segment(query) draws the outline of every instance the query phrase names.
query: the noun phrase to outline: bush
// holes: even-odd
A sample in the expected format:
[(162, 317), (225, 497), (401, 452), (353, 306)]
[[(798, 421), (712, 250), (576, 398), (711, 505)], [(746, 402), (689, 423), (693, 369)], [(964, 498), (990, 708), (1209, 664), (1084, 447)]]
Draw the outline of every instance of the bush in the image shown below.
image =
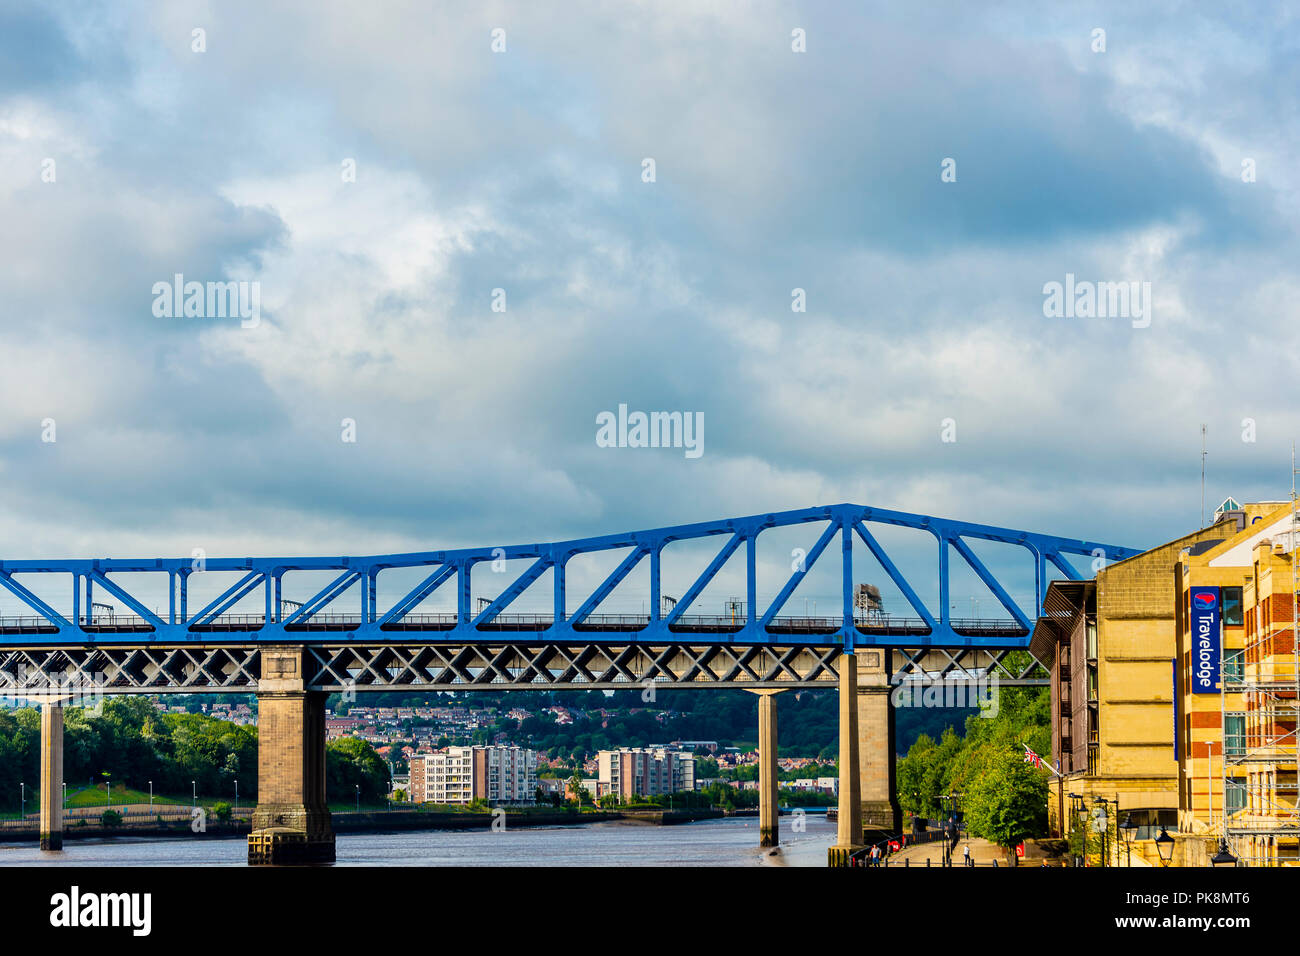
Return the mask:
[(100, 821), (101, 825), (107, 828), (116, 828), (122, 825), (123, 821), (122, 814), (117, 811), (110, 809), (106, 809), (101, 815)]
[(229, 822), (232, 816), (232, 808), (230, 803), (224, 801), (215, 803), (211, 808), (213, 813), (219, 822)]

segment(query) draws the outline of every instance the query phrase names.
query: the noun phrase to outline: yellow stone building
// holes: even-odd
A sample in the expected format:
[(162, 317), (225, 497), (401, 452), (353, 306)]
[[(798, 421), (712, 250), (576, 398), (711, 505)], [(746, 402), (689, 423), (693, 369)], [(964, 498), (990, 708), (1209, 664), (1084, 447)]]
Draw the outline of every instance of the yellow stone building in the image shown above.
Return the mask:
[[(1265, 514), (1252, 514), (1237, 533), (1207, 551), (1186, 555), (1180, 563), (1180, 607), (1178, 643), (1180, 659), (1180, 830), (1218, 840), (1225, 837), (1227, 849), (1245, 865), (1295, 864), (1300, 837), (1300, 820), (1296, 815), (1296, 708), (1300, 682), (1300, 664), (1293, 645), (1294, 595), (1300, 584), (1300, 569), (1294, 564), (1296, 535), (1291, 504), (1275, 505)], [(1220, 603), (1221, 664), (1212, 689), (1204, 687), (1204, 642), (1198, 643), (1198, 623), (1206, 620), (1206, 612), (1197, 613), (1198, 597), (1206, 609), (1216, 596)], [(1207, 656), (1214, 658), (1213, 640)]]
[[(1066, 834), (1079, 825), (1106, 829), (1107, 865), (1122, 865), (1130, 859), (1118, 826), (1128, 820), (1137, 827), (1130, 854), (1134, 864), (1158, 861), (1152, 840), (1165, 828), (1173, 836), (1179, 828), (1184, 786), (1190, 799), (1195, 797), (1196, 768), (1185, 759), (1200, 746), (1203, 763), (1208, 737), (1207, 717), (1195, 717), (1197, 734), (1182, 742), (1184, 720), (1176, 714), (1176, 674), (1182, 617), (1182, 566), (1196, 556), (1208, 556), (1280, 506), (1275, 503), (1239, 506), (1227, 501), (1210, 526), (1100, 570), (1092, 581), (1051, 583), (1031, 640), (1031, 653), (1051, 671), (1054, 764), (1062, 775), (1052, 780), (1048, 819), (1053, 833)], [(1178, 714), (1209, 713), (1211, 701), (1217, 722), (1223, 709), (1219, 695), (1207, 693), (1188, 703)], [(1207, 567), (1195, 574), (1243, 586), (1242, 571)], [(1202, 838), (1195, 846), (1182, 842), (1175, 863), (1205, 855)], [(1207, 801), (1214, 768), (1201, 767), (1202, 801)]]

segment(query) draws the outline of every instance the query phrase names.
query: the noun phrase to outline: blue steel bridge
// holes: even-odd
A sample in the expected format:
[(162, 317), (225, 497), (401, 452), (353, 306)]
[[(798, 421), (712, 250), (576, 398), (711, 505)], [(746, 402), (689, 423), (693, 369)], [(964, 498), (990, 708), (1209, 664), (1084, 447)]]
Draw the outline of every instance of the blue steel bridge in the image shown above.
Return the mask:
[[(1067, 556), (1114, 561), (1139, 553), (1132, 548), (850, 504), (842, 504), (548, 543), (353, 557), (205, 558), (201, 566), (191, 558), (37, 560), (0, 560), (0, 584), (21, 604), (21, 614), (0, 618), (0, 646), (136, 643), (182, 645), (195, 642), (282, 643), (407, 641), (422, 634), (441, 641), (474, 642), (514, 637), (547, 642), (678, 641), (687, 636), (697, 642), (727, 644), (808, 643), (813, 645), (1024, 648), (1052, 576), (1081, 577)], [(819, 537), (770, 603), (760, 607), (757, 590), (757, 546), (768, 530), (810, 523), (824, 524)], [(939, 599), (932, 611), (871, 529), (879, 524), (925, 531), (933, 538)], [(663, 605), (661, 562), (663, 548), (675, 542), (707, 539), (720, 543), (715, 556), (669, 609)], [(1025, 610), (970, 546), (978, 539), (1022, 548), (1034, 569), (1034, 607)], [(836, 548), (841, 554), (841, 591), (834, 613), (819, 616), (787, 612), (789, 599), (822, 557)], [(862, 542), (910, 608), (902, 614), (865, 611), (855, 603), (854, 539)], [(729, 614), (701, 614), (691, 609), (721, 568), (743, 550), (747, 599)], [(1007, 614), (1001, 620), (953, 616), (952, 566), (964, 564), (990, 591)], [(572, 610), (566, 568), (575, 556), (626, 550), (623, 561)], [(602, 602), (643, 563), (649, 570), (648, 610), (641, 615), (596, 613)], [(470, 582), (476, 565), (520, 560), (532, 562), (494, 598), (474, 604)], [(206, 572), (240, 572), (242, 576), (211, 601), (192, 607), (189, 579)], [(511, 606), (548, 571), (553, 575), (551, 613), (518, 613)], [(301, 602), (284, 598), (284, 580), (298, 572), (335, 572), (329, 583)], [(416, 569), (425, 576), (382, 609), (377, 599), (379, 580), (398, 569)], [(455, 585), (456, 612), (428, 613), (416, 609), (443, 585)], [(154, 581), (166, 574), (167, 612), (151, 611), (136, 582)], [(96, 603), (97, 591), (130, 610), (125, 613)], [(261, 613), (230, 610), (252, 596)], [(67, 594), (58, 608), (42, 597), (56, 590)]]
[[(0, 585), (17, 599), (22, 613), (0, 619), (0, 694), (41, 702), (41, 848), (62, 847), (62, 725), (66, 702), (100, 694), (257, 693), (259, 729), (259, 800), (249, 841), (249, 863), (332, 862), (335, 844), (325, 792), (325, 702), (327, 693), (399, 689), (437, 691), (540, 689), (611, 690), (730, 687), (759, 694), (760, 846), (778, 842), (775, 695), (792, 687), (837, 686), (840, 712), (838, 837), (827, 858), (831, 866), (851, 865), (870, 834), (896, 832), (901, 824), (894, 792), (892, 685), (917, 677), (961, 683), (993, 677), (1008, 683), (1042, 683), (1025, 649), (1052, 577), (1081, 578), (1069, 556), (1113, 562), (1139, 553), (1133, 548), (855, 505), (843, 504), (548, 543), (356, 557), (0, 560)], [(758, 542), (777, 529), (808, 524), (822, 530), (770, 601), (758, 602)], [(926, 532), (934, 546), (935, 610), (919, 597), (928, 587), (906, 576), (880, 538), (881, 525)], [(1033, 567), (1033, 607), (1023, 608), (970, 545), (981, 540), (1018, 548)], [(671, 606), (664, 600), (662, 559), (665, 548), (682, 540), (717, 543), (713, 557)], [(791, 614), (785, 606), (815, 567), (839, 549), (839, 592), (832, 615)], [(953, 613), (953, 574), (958, 562), (987, 587), (1006, 614), (1001, 620), (958, 618)], [(746, 596), (723, 614), (701, 614), (694, 606), (729, 560), (743, 553)], [(857, 601), (854, 542), (872, 555), (870, 575), (886, 577), (911, 610), (886, 616), (881, 602)], [(596, 587), (571, 595), (565, 571), (578, 556), (626, 551), (620, 562)], [(642, 566), (649, 567), (645, 614), (601, 614), (601, 603)], [(521, 562), (525, 568), (495, 596), (474, 601), (471, 578), (476, 565)], [(213, 571), (236, 577), (216, 598), (191, 606), (191, 578)], [(522, 613), (518, 600), (547, 573), (552, 574), (550, 612)], [(309, 571), (329, 581), (300, 603), (285, 598), (285, 580)], [(428, 613), (420, 606), (444, 584), (455, 587), (455, 612)], [(390, 603), (378, 601), (380, 580), (397, 572), (409, 576)], [(167, 612), (149, 610), (147, 584), (164, 577)]]

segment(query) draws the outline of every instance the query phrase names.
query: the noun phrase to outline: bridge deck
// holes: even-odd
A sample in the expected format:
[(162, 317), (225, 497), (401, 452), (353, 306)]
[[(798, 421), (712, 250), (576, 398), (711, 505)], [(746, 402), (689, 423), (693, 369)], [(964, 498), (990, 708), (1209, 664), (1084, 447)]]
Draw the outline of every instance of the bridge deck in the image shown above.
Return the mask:
[[(469, 630), (486, 635), (539, 635), (553, 628), (555, 618), (548, 614), (503, 614), (479, 625), (463, 624), (456, 613), (409, 614), (394, 623), (367, 626), (372, 630), (395, 634), (444, 633)], [(854, 618), (854, 628), (863, 637), (886, 638), (926, 637), (933, 632), (922, 618), (878, 616)], [(843, 632), (843, 616), (785, 616), (776, 618), (762, 631), (772, 636), (834, 636)], [(1005, 640), (1021, 644), (1030, 632), (1016, 621), (992, 619), (956, 619), (951, 622), (951, 632), (964, 637)], [(167, 626), (192, 635), (233, 634), (253, 635), (267, 628), (266, 616), (253, 614), (221, 615), (204, 623)], [(634, 635), (658, 624), (647, 615), (596, 615), (567, 626), (573, 633)], [(319, 614), (303, 623), (278, 624), (273, 618), (271, 625), (287, 634), (333, 634), (354, 632), (368, 628), (359, 614)], [(77, 630), (88, 635), (140, 635), (158, 631), (148, 620), (136, 615), (105, 615), (77, 620)], [(671, 634), (732, 635), (753, 629), (744, 622), (723, 615), (683, 615), (666, 628)], [(42, 616), (0, 617), (0, 634), (8, 637), (60, 635), (61, 631)]]
[[(390, 643), (326, 642), (306, 645), (308, 670), (305, 676), (309, 689), (331, 692), (381, 691), (398, 689), (449, 690), (610, 690), (721, 687), (752, 689), (836, 684), (839, 642), (750, 644), (631, 642), (626, 641), (557, 643), (532, 640), (433, 641), (408, 638)], [(216, 643), (67, 645), (0, 649), (0, 696), (31, 698), (59, 696), (94, 699), (111, 694), (152, 693), (247, 693), (257, 691), (263, 643)], [(989, 680), (1008, 685), (1041, 685), (1046, 679), (1040, 667), (1024, 652), (978, 648), (876, 650), (895, 684), (916, 680), (964, 683)]]

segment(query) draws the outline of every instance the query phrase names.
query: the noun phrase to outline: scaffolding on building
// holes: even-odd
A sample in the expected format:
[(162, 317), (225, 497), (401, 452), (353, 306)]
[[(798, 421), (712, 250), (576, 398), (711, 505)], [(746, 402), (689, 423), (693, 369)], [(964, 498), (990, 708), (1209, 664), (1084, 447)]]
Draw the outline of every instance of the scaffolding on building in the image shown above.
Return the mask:
[[(1242, 866), (1292, 866), (1300, 864), (1300, 791), (1297, 782), (1297, 718), (1300, 714), (1300, 657), (1296, 644), (1296, 611), (1300, 588), (1300, 501), (1297, 497), (1295, 451), (1292, 447), (1291, 521), (1287, 531), (1271, 536), (1271, 553), (1289, 556), (1291, 580), (1288, 607), (1275, 599), (1283, 595), (1274, 587), (1266, 616), (1257, 613), (1246, 631), (1243, 649), (1229, 653), (1225, 647), (1222, 653), (1222, 831), (1228, 848)], [(1229, 710), (1228, 695), (1240, 693), (1243, 710)], [(1253, 606), (1264, 608), (1256, 592)]]

